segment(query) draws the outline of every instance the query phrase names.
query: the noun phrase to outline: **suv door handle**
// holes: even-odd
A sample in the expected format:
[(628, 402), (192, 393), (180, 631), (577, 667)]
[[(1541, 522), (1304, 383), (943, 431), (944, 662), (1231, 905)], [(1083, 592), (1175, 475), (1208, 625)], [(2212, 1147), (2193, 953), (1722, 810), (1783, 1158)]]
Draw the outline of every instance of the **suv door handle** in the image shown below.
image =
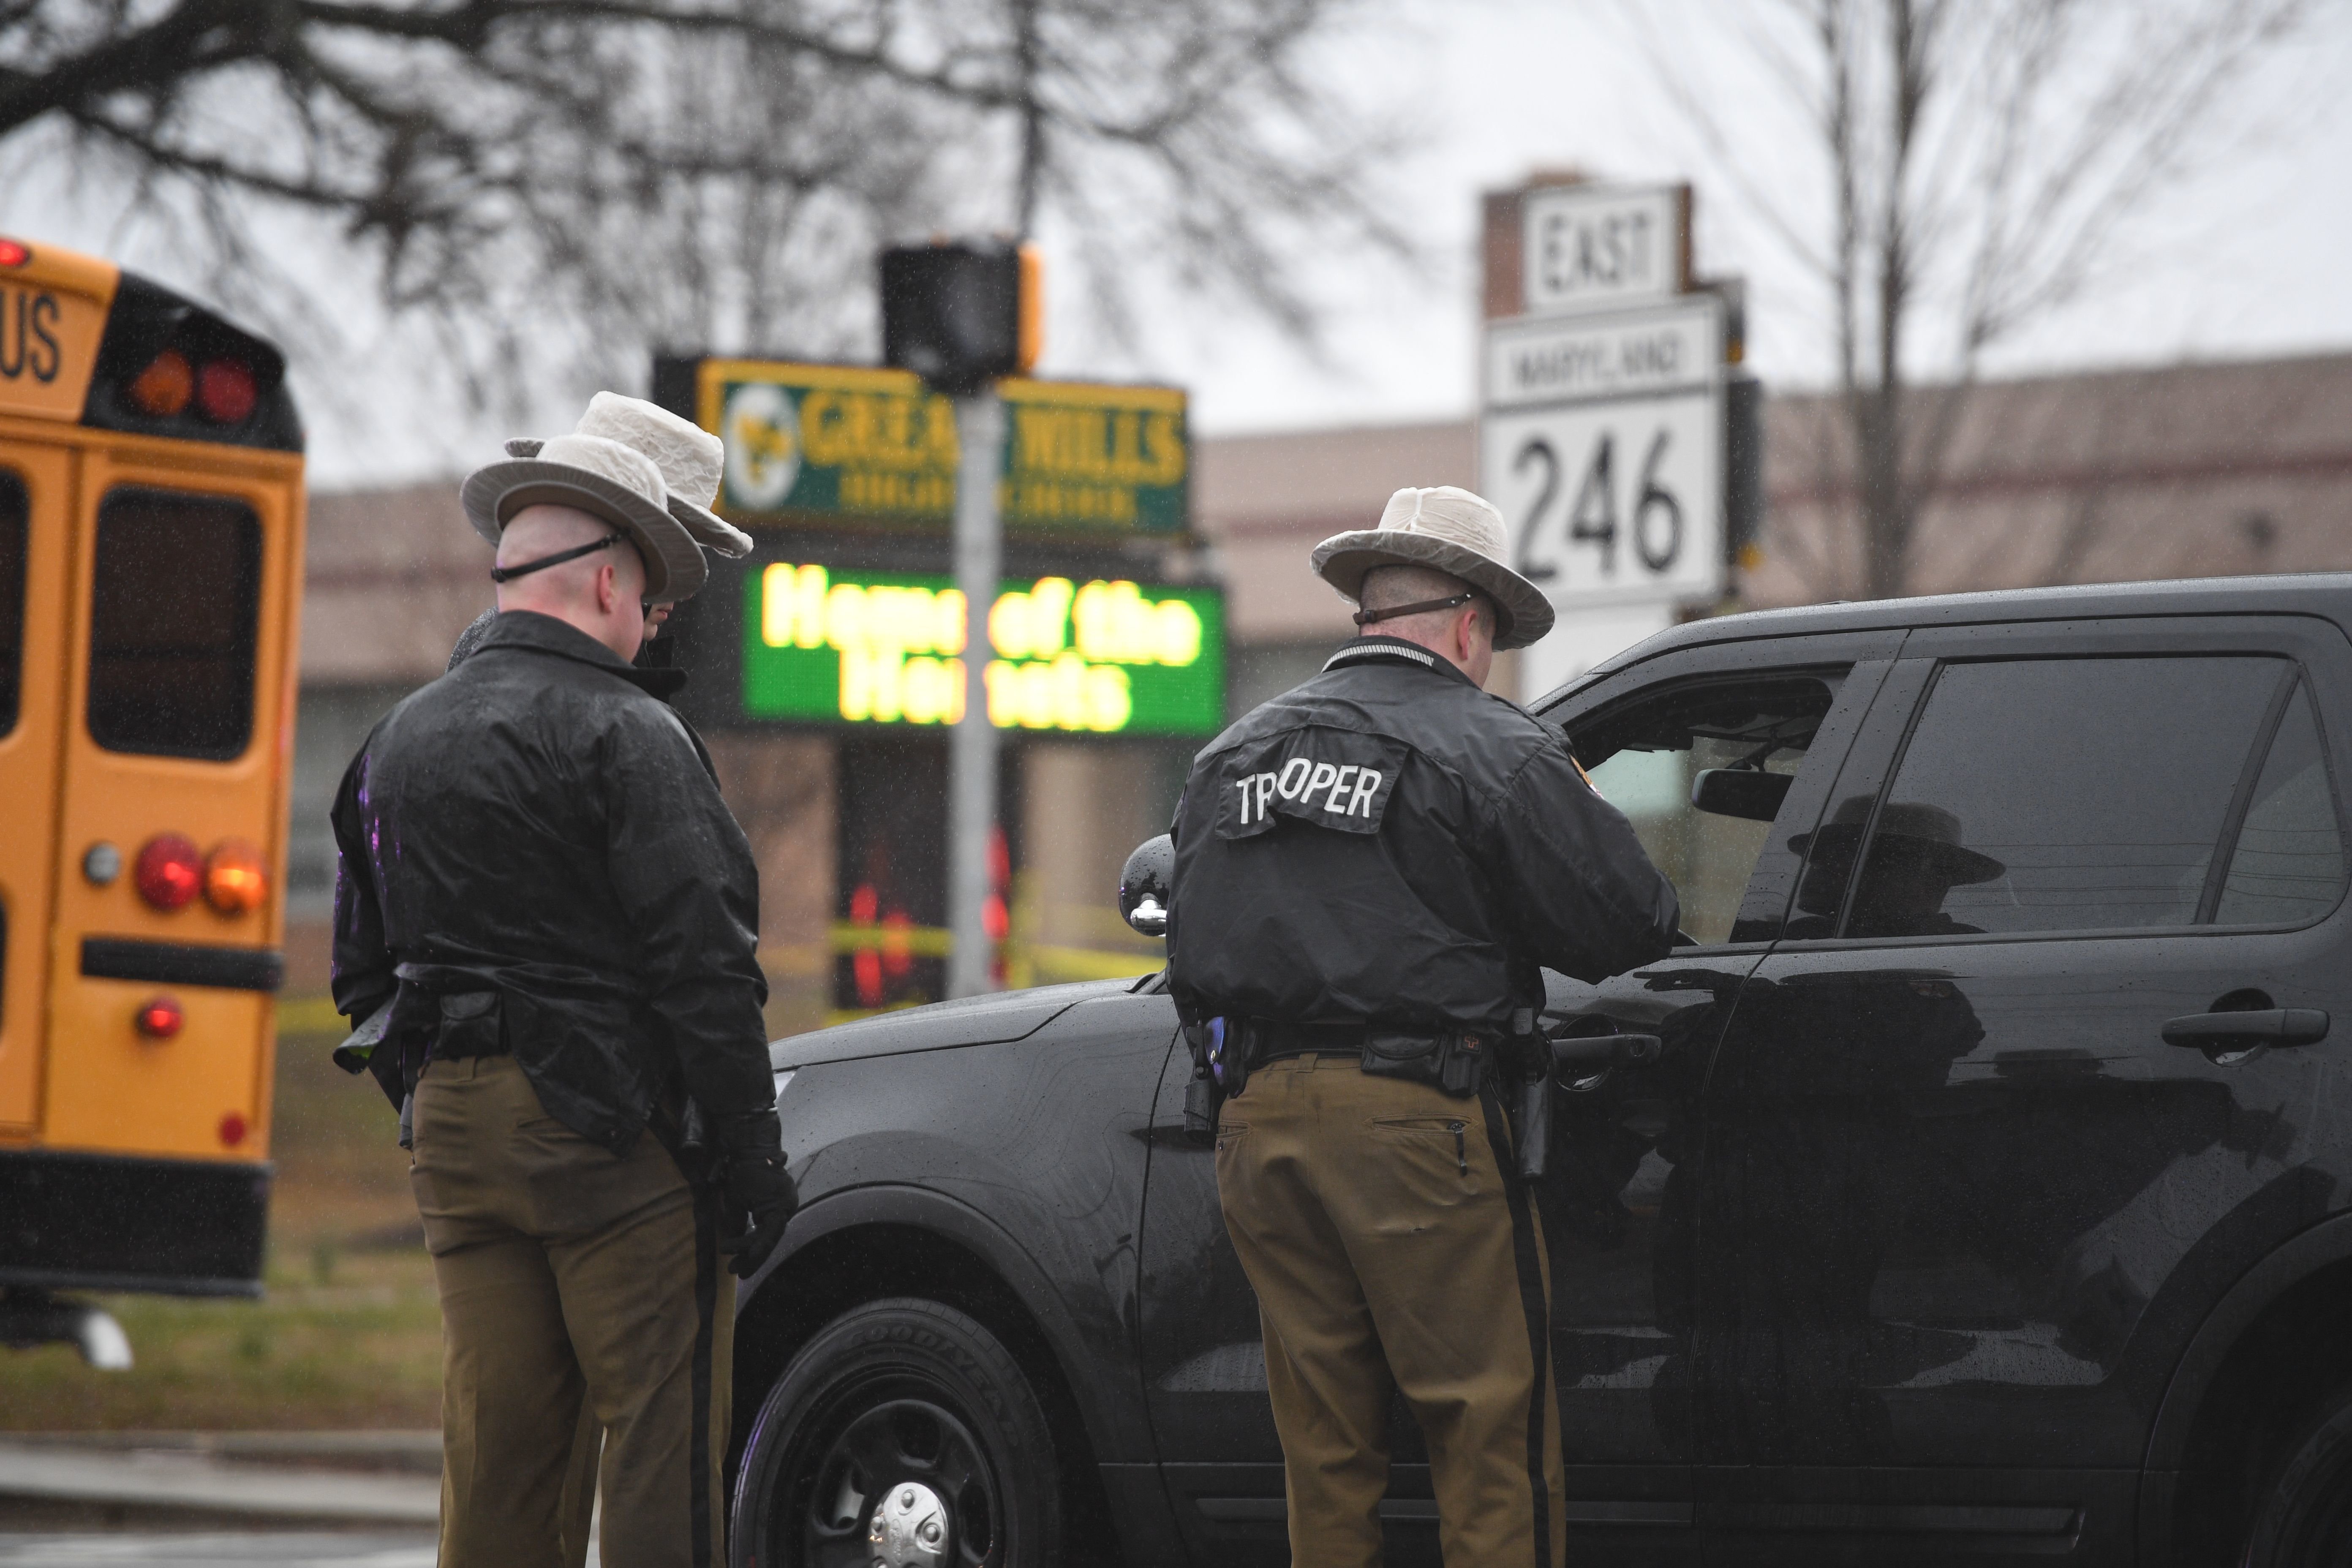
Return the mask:
[(1588, 1071), (1626, 1064), (1643, 1064), (1655, 1061), (1662, 1053), (1663, 1040), (1654, 1034), (1616, 1034), (1550, 1039), (1549, 1045), (1555, 1072)]
[(2264, 1046), (2278, 1047), (2303, 1046), (2322, 1041), (2328, 1034), (2331, 1019), (2326, 1012), (2315, 1009), (2270, 1009), (2266, 1010), (2194, 1014), (2169, 1018), (2161, 1027), (2162, 1038), (2169, 1045), (2189, 1047), (2225, 1045), (2239, 1048)]

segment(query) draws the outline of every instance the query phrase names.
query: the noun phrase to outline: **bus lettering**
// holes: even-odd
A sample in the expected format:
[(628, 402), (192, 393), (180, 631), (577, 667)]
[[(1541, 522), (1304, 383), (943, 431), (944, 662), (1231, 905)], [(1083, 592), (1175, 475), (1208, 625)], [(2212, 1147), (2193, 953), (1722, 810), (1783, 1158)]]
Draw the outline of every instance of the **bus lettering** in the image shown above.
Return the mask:
[(33, 353), (33, 370), (37, 379), (44, 383), (54, 381), (61, 365), (61, 350), (54, 331), (59, 312), (58, 301), (52, 294), (43, 293), (34, 297), (30, 312), (32, 331), (39, 346)]
[(60, 312), (58, 301), (52, 293), (7, 290), (12, 298), (0, 302), (0, 376), (19, 380), (28, 370), (35, 380), (44, 384), (55, 381), (62, 365), (62, 351), (56, 332)]

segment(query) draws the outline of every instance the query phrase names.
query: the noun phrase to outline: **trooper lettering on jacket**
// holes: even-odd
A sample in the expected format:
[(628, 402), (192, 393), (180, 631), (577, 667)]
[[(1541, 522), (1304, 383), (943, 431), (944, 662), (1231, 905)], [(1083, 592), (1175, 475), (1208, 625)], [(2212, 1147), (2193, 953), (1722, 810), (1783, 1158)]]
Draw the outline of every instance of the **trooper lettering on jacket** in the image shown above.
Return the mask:
[(1286, 818), (1342, 832), (1377, 834), (1403, 759), (1403, 748), (1382, 739), (1345, 731), (1308, 730), (1280, 735), (1261, 745), (1239, 749), (1223, 769), (1224, 783), (1218, 819), (1218, 836), (1229, 839), (1252, 837), (1267, 831)]

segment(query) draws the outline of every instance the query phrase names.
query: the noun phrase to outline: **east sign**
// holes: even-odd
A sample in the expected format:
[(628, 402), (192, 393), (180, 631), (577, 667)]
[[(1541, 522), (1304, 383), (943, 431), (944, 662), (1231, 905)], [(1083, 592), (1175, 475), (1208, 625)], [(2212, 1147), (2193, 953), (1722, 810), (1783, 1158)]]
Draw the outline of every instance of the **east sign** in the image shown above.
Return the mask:
[[(1143, 736), (1206, 736), (1223, 725), (1224, 633), (1223, 593), (1213, 587), (1147, 585), (1125, 580), (1048, 576), (1003, 585), (986, 618), (991, 658), (984, 673), (991, 721), (1000, 729)], [(845, 570), (815, 563), (772, 563), (746, 576), (741, 700), (747, 719), (835, 724), (935, 726), (955, 722), (964, 711), (965, 597), (947, 576)]]
[[(714, 358), (696, 367), (698, 422), (722, 437), (727, 456), (718, 510), (738, 523), (785, 522), (858, 531), (945, 531), (953, 514), (959, 451), (953, 405), (904, 371)], [(1061, 539), (1174, 538), (1188, 528), (1189, 440), (1185, 394), (1176, 389), (1007, 379), (996, 384), (1005, 406), (1005, 443), (999, 465), (1001, 517), (1007, 533)]]

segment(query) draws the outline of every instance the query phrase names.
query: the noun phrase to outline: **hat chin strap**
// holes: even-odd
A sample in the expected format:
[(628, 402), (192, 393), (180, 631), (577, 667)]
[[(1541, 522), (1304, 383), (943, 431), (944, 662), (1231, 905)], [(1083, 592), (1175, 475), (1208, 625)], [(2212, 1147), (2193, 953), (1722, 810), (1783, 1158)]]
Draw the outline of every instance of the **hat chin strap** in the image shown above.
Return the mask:
[(1352, 616), (1355, 625), (1360, 627), (1391, 619), (1423, 613), (1451, 608), (1471, 603), (1477, 595), (1475, 591), (1465, 591), (1449, 597), (1419, 602), (1373, 611), (1360, 610)]
[(629, 537), (626, 530), (620, 530), (593, 542), (553, 553), (510, 567), (494, 567), (490, 574), (491, 582), (500, 584), (520, 577), (595, 552)]

